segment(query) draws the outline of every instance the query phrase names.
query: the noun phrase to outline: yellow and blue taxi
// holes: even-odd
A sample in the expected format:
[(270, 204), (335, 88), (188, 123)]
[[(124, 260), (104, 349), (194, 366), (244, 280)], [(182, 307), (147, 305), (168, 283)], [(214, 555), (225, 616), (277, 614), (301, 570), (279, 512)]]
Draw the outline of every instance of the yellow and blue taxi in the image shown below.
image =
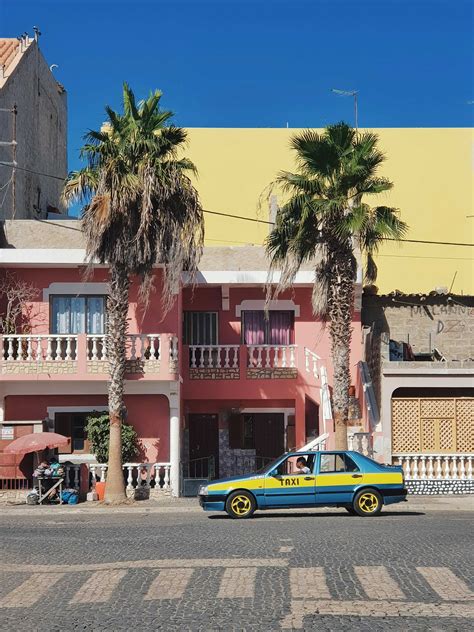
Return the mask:
[(247, 475), (213, 481), (199, 489), (198, 495), (201, 506), (207, 511), (226, 511), (230, 517), (238, 519), (250, 518), (256, 510), (329, 506), (334, 507), (344, 507), (350, 514), (362, 516), (374, 516), (380, 513), (382, 506), (405, 501), (407, 493), (402, 467), (382, 465), (359, 453), (351, 451), (288, 452), (257, 472)]

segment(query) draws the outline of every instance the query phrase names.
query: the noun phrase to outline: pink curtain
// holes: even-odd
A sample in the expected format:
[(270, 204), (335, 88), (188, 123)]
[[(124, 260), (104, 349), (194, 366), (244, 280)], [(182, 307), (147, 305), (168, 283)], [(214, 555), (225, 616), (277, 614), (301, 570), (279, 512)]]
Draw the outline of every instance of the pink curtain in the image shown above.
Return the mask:
[(264, 311), (245, 311), (243, 320), (243, 342), (247, 345), (254, 345), (265, 344), (265, 326)]
[(292, 335), (293, 333), (293, 312), (287, 311), (271, 311), (269, 314), (269, 331), (268, 344), (283, 345), (289, 345), (293, 343)]
[(249, 345), (274, 344), (275, 345), (289, 345), (293, 343), (293, 312), (287, 311), (270, 311), (268, 320), (265, 319), (265, 315), (263, 311), (245, 311), (243, 314), (243, 340), (244, 344)]

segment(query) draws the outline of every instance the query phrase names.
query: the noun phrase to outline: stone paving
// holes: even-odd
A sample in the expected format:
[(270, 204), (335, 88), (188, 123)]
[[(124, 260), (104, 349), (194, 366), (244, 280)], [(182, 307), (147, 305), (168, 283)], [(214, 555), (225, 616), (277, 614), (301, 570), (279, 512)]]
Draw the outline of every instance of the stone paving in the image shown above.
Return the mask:
[(367, 519), (353, 517), (345, 512), (308, 511), (263, 513), (251, 521), (232, 521), (224, 515), (190, 511), (158, 513), (134, 512), (67, 513), (53, 506), (49, 513), (27, 514), (4, 512), (0, 517), (2, 552), (0, 559), (0, 631), (119, 630), (331, 630), (471, 630), (474, 626), (474, 603), (472, 565), (472, 525), (474, 513), (399, 511)]

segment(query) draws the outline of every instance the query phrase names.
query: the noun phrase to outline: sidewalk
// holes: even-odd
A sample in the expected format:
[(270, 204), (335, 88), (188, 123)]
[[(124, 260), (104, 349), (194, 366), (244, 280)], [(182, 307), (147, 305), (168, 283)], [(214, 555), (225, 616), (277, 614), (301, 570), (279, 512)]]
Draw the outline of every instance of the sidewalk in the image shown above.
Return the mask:
[[(1, 504), (1, 514), (20, 515), (41, 515), (55, 513), (105, 514), (110, 513), (179, 513), (202, 514), (203, 512), (196, 498), (174, 498), (167, 496), (160, 498), (133, 502), (129, 504), (117, 506), (108, 506), (100, 502), (86, 502), (71, 506), (67, 505), (59, 506), (33, 506), (21, 503)], [(409, 496), (408, 502), (404, 502), (388, 506), (382, 510), (391, 513), (408, 512), (424, 512), (428, 513), (437, 511), (456, 512), (474, 512), (474, 494), (445, 496)], [(271, 510), (272, 512), (295, 513), (319, 512), (338, 513), (342, 510), (339, 508), (317, 508)]]

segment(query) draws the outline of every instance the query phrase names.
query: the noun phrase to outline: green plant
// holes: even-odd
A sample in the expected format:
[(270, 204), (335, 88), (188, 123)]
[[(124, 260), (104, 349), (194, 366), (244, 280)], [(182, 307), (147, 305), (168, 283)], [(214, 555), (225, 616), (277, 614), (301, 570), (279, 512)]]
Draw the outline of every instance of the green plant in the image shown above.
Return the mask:
[[(99, 463), (107, 463), (108, 457), (110, 430), (110, 423), (108, 414), (93, 413), (87, 420), (86, 430), (88, 438), (92, 446), (92, 450), (96, 457)], [(139, 452), (139, 445), (138, 436), (134, 428), (123, 421), (121, 429), (122, 462), (132, 461)]]

